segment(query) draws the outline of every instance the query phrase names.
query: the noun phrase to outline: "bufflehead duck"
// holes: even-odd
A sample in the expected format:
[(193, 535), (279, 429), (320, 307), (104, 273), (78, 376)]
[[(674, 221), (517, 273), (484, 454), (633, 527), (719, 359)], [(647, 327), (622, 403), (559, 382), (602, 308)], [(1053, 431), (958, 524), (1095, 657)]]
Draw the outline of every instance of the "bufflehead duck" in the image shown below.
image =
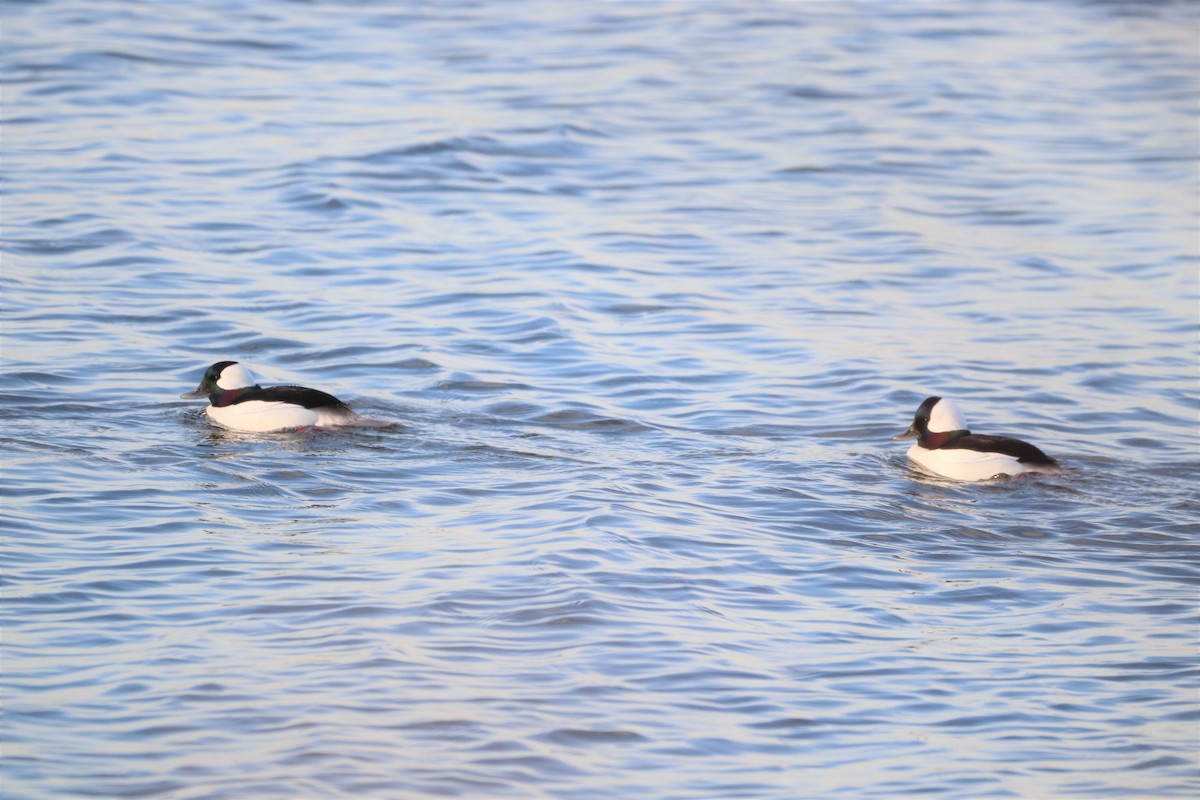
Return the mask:
[(262, 388), (244, 366), (235, 361), (222, 361), (209, 366), (196, 390), (181, 395), (183, 399), (209, 398), (210, 404), (205, 410), (210, 420), (222, 428), (247, 432), (262, 432), (351, 425), (382, 425), (386, 423), (361, 417), (332, 395), (318, 390), (290, 385)]
[(1009, 437), (973, 434), (968, 429), (962, 413), (951, 400), (934, 396), (926, 399), (917, 409), (913, 423), (907, 430), (891, 438), (898, 440), (917, 438), (917, 442), (906, 452), (909, 458), (928, 471), (941, 476), (968, 481), (983, 480), (1005, 475), (1017, 475), (1025, 473), (1056, 473), (1062, 471), (1056, 461), (1031, 444)]

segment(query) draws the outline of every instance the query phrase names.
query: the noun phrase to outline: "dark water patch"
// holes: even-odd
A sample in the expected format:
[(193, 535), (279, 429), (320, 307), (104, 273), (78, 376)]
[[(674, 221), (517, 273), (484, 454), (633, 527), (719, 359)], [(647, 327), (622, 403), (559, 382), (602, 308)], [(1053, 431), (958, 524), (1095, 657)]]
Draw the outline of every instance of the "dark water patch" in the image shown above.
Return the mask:
[(786, 90), (786, 95), (790, 98), (802, 100), (834, 101), (839, 100), (861, 100), (865, 99), (863, 95), (836, 91), (817, 86), (798, 86)]
[(111, 228), (103, 228), (82, 235), (50, 239), (43, 238), (15, 239), (5, 238), (0, 244), (5, 251), (18, 254), (43, 256), (64, 255), (121, 244), (133, 240), (132, 235), (123, 230)]
[(608, 433), (629, 433), (650, 430), (648, 426), (629, 420), (610, 418), (583, 410), (569, 410), (565, 409), (542, 414), (534, 418), (535, 422), (542, 425), (571, 430), (583, 430)]
[(444, 381), (437, 384), (435, 388), (441, 391), (464, 392), (487, 392), (531, 389), (528, 385), (520, 384), (459, 379)]

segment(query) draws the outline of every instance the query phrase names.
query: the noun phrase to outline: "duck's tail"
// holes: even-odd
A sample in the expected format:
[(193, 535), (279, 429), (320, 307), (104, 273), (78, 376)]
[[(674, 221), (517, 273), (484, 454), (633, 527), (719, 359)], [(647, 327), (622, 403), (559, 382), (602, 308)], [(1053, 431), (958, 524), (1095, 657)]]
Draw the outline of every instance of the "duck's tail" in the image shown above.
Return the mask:
[(344, 405), (314, 409), (318, 415), (317, 427), (333, 427), (346, 426), (380, 428), (388, 427), (398, 424), (387, 420), (364, 417), (352, 411)]

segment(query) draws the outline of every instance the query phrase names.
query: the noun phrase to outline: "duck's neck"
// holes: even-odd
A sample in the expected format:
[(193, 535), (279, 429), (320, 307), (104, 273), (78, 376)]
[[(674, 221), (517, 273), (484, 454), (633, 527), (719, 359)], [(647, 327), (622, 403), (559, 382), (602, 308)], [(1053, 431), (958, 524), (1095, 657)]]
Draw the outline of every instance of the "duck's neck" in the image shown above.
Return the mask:
[(234, 403), (244, 394), (260, 387), (256, 386), (229, 389), (217, 388), (215, 392), (210, 395), (211, 406), (222, 407), (230, 405)]
[(954, 431), (934, 432), (926, 431), (919, 439), (920, 446), (926, 449), (936, 449), (945, 445), (951, 441), (958, 438), (969, 434), (968, 430), (963, 429)]

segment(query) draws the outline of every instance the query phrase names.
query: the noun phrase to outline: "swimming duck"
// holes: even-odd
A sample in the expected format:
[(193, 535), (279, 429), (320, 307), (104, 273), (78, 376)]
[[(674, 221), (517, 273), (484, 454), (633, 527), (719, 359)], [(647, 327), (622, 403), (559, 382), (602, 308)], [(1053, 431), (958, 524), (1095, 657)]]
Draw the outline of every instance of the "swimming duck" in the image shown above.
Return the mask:
[(973, 434), (968, 430), (964, 416), (951, 400), (934, 396), (923, 401), (917, 410), (912, 425), (905, 431), (891, 438), (895, 440), (918, 439), (907, 453), (907, 457), (929, 472), (949, 478), (971, 481), (1028, 473), (1061, 473), (1058, 463), (1032, 444), (1009, 437)]
[(209, 398), (210, 404), (204, 411), (214, 424), (226, 429), (249, 432), (264, 432), (350, 425), (381, 425), (386, 423), (366, 419), (351, 411), (348, 406), (328, 393), (304, 387), (288, 385), (264, 388), (259, 386), (247, 368), (235, 361), (222, 361), (209, 366), (196, 389), (180, 396), (185, 399)]

